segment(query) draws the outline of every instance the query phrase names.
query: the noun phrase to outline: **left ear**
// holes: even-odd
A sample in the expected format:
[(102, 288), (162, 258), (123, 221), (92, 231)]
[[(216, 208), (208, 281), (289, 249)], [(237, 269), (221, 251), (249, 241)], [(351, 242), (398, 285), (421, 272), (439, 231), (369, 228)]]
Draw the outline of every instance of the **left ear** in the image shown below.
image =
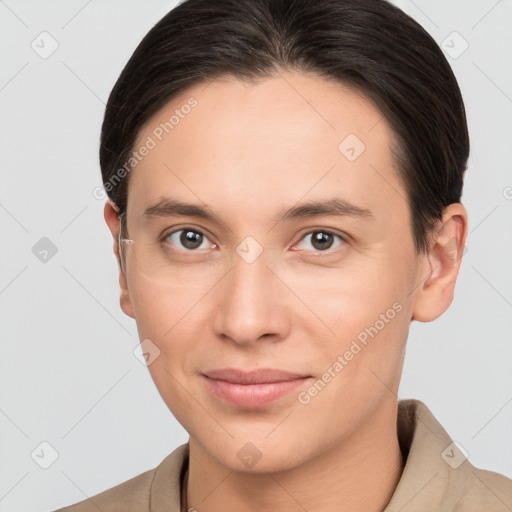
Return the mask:
[(446, 311), (453, 299), (455, 283), (458, 275), (467, 236), (467, 213), (465, 207), (459, 203), (454, 203), (445, 208), (442, 218), (432, 235), (429, 252), (422, 255), (423, 263), (419, 268), (427, 276), (416, 295), (414, 301), (412, 319), (424, 322), (432, 321)]

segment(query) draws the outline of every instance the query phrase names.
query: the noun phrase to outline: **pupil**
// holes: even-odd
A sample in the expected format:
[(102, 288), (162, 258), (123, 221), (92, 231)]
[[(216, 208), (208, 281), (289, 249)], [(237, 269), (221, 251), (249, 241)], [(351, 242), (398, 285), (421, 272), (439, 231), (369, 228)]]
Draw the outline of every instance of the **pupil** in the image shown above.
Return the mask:
[(326, 249), (330, 248), (332, 244), (332, 235), (328, 233), (322, 232), (317, 232), (313, 234), (312, 241), (314, 247), (319, 250)]
[(200, 246), (202, 242), (202, 234), (192, 231), (183, 231), (182, 236), (181, 234), (180, 241), (184, 247), (191, 249), (196, 248)]

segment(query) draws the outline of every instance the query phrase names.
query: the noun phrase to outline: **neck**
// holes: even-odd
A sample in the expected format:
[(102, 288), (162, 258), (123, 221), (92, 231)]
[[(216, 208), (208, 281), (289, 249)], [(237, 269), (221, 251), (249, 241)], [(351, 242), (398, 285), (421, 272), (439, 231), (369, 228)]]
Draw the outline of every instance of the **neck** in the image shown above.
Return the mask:
[(321, 512), (343, 512), (364, 510), (368, 512), (382, 512), (390, 500), (402, 475), (404, 462), (399, 445), (396, 427), (396, 403), (393, 411), (389, 411), (379, 419), (374, 417), (355, 433), (327, 451), (290, 469), (272, 473), (257, 474), (234, 471), (220, 463), (204, 451), (194, 438), (190, 438), (190, 453), (186, 497), (186, 510), (194, 509), (204, 512), (223, 512), (227, 510), (246, 512), (305, 509)]

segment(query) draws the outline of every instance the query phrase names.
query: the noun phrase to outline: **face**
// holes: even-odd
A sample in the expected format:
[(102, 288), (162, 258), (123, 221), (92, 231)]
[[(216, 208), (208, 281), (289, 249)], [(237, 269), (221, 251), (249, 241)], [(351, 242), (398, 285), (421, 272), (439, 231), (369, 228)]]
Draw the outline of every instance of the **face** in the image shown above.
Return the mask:
[[(128, 192), (127, 227), (132, 244), (126, 246), (126, 278), (122, 277), (121, 308), (136, 320), (141, 340), (150, 340), (150, 373), (165, 403), (204, 453), (230, 468), (254, 472), (291, 468), (350, 440), (381, 414), (383, 404), (392, 405), (397, 391), (414, 303), (425, 269), (422, 258), (415, 253), (405, 189), (394, 166), (392, 154), (393, 132), (378, 110), (363, 96), (351, 88), (307, 74), (284, 73), (252, 85), (228, 77), (189, 88), (150, 119), (140, 132), (134, 149), (152, 146), (131, 172)], [(271, 375), (264, 384), (226, 383), (234, 374), (214, 375), (214, 371), (224, 369), (246, 372), (261, 369), (280, 370), (294, 375)], [(209, 214), (178, 207), (175, 202), (192, 204)]]

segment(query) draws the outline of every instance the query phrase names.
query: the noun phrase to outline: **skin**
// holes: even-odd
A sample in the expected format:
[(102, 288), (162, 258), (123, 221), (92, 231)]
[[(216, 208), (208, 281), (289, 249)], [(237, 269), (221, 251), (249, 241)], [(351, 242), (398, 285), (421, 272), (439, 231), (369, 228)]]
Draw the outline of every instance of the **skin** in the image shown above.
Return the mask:
[[(410, 321), (434, 321), (451, 303), (467, 231), (467, 213), (460, 203), (446, 207), (442, 220), (431, 234), (430, 251), (417, 255), (413, 243), (407, 194), (394, 165), (392, 154), (393, 132), (376, 107), (356, 90), (309, 74), (283, 71), (256, 84), (225, 77), (190, 87), (153, 116), (140, 131), (135, 147), (140, 147), (156, 127), (193, 96), (199, 103), (134, 169), (129, 178), (127, 221), (129, 237), (136, 242), (127, 249), (124, 270), (120, 269), (121, 308), (136, 321), (141, 340), (150, 339), (161, 352), (148, 369), (165, 403), (190, 435), (187, 505), (201, 512), (287, 510), (344, 511), (352, 510), (381, 511), (389, 502), (404, 468), (396, 431), (397, 397)], [(201, 372), (228, 367), (249, 370), (257, 368), (282, 369), (313, 377), (290, 394), (259, 410), (246, 410), (223, 402), (206, 387)], [(353, 340), (397, 303), (402, 309), (306, 405), (298, 400), (298, 393), (308, 390), (349, 349)], [(372, 216), (322, 216), (275, 222), (285, 209), (307, 201), (328, 199), (336, 196), (371, 211)], [(165, 196), (209, 207), (222, 220), (218, 224), (198, 217), (167, 217), (144, 223), (143, 211)], [(171, 253), (166, 271), (161, 265), (157, 234), (189, 227), (206, 234), (200, 249), (188, 249), (181, 244), (178, 235), (166, 240)], [(350, 162), (337, 147), (350, 134), (356, 134), (367, 148), (356, 160)], [(238, 255), (235, 249), (249, 235), (264, 249), (251, 264)], [(108, 200), (103, 214), (116, 242), (119, 226), (116, 207)], [(236, 454), (251, 442), (262, 457), (250, 468)], [(314, 245), (312, 231), (333, 232), (332, 247)], [(144, 264), (143, 254), (151, 254), (152, 265)], [(117, 243), (113, 249), (119, 261)]]

